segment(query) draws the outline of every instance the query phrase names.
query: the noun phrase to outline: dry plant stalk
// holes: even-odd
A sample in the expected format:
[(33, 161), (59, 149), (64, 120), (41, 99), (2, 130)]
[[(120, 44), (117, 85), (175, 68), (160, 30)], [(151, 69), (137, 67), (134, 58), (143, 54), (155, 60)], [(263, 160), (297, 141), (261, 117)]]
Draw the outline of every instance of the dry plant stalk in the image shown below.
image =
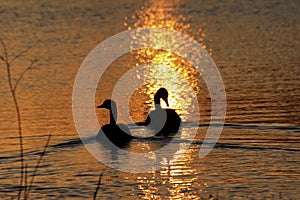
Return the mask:
[(97, 195), (100, 188), (102, 178), (103, 174), (103, 173), (102, 171), (99, 175), (99, 179), (98, 180), (96, 189), (94, 193), (93, 199), (96, 200)]
[(4, 64), (6, 68), (9, 88), (11, 93), (17, 116), (18, 130), (19, 137), (20, 159), (20, 176), (19, 189), (17, 197), (19, 199), (21, 199), (22, 192), (24, 189), (24, 199), (28, 199), (30, 191), (40, 163), (46, 151), (50, 141), (51, 135), (49, 135), (46, 144), (42, 153), (35, 167), (29, 187), (27, 181), (28, 175), (27, 166), (24, 159), (23, 135), (22, 126), (22, 120), (19, 106), (16, 93), (17, 88), (24, 75), (30, 70), (37, 61), (37, 59), (31, 60), (29, 64), (23, 72), (19, 76), (15, 82), (13, 82), (11, 70), (13, 63), (17, 60), (25, 56), (27, 53), (34, 45), (31, 46), (18, 53), (11, 58), (9, 56), (7, 47), (3, 39), (0, 37), (0, 43), (2, 47), (3, 51), (3, 55), (0, 55), (0, 59)]

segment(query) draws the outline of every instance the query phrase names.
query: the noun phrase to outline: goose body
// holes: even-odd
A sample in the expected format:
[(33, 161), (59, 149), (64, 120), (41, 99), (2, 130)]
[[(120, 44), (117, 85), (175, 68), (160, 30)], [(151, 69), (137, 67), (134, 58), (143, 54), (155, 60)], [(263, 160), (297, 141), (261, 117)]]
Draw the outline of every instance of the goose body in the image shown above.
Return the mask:
[(181, 119), (174, 109), (169, 109), (171, 108), (165, 109), (161, 108), (160, 101), (160, 99), (162, 99), (166, 102), (167, 106), (169, 106), (168, 101), (168, 91), (164, 88), (160, 88), (156, 93), (154, 96), (155, 110), (151, 111), (147, 117), (146, 122), (145, 120), (145, 125), (156, 131), (156, 135), (163, 135), (167, 136), (171, 133), (177, 133), (179, 129), (181, 123)]
[(118, 124), (116, 123), (117, 117), (117, 112), (116, 103), (112, 100), (105, 100), (103, 104), (102, 104), (96, 107), (99, 108), (105, 108), (109, 110), (110, 112), (110, 123), (103, 126), (101, 128), (98, 133), (96, 137), (96, 139), (100, 141), (104, 140), (103, 136), (105, 135), (107, 139), (108, 139), (114, 144), (119, 147), (126, 147), (134, 137), (132, 136), (130, 131), (126, 125), (122, 124)]

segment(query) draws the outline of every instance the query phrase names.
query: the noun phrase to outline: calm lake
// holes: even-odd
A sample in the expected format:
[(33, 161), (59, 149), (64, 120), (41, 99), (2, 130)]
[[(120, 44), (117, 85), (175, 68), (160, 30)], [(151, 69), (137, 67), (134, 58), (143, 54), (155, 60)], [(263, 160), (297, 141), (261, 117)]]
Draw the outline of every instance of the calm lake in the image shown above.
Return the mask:
[[(95, 1), (91, 0), (54, 1), (20, 0), (0, 0), (0, 35), (7, 47), (10, 59), (29, 47), (33, 47), (11, 65), (12, 81), (16, 81), (32, 60), (38, 59), (32, 69), (25, 73), (17, 88), (16, 93), (21, 115), (25, 158), (29, 183), (49, 134), (51, 139), (34, 179), (29, 199), (71, 199), (93, 198), (101, 172), (101, 183), (97, 195), (99, 199), (300, 199), (300, 192), (300, 51), (300, 2), (295, 0), (243, 1), (150, 0)], [(120, 32), (142, 27), (165, 28), (183, 33), (199, 43), (212, 58), (222, 77), (226, 93), (226, 119), (220, 138), (207, 156), (200, 158), (199, 153), (209, 127), (221, 127), (219, 123), (209, 126), (212, 113), (212, 102), (211, 91), (202, 73), (197, 72), (191, 63), (173, 52), (156, 49), (133, 50), (122, 55), (109, 64), (95, 88), (95, 102), (86, 106), (96, 107), (111, 97), (116, 84), (126, 88), (132, 86), (131, 82), (119, 81), (123, 75), (131, 71), (136, 72), (132, 79), (147, 78), (148, 82), (136, 88), (128, 100), (128, 104), (118, 104), (119, 114), (118, 122), (127, 124), (133, 134), (141, 137), (148, 134), (149, 130), (141, 126), (137, 127), (128, 122), (123, 109), (128, 109), (132, 122), (140, 122), (145, 120), (149, 111), (154, 105), (153, 96), (157, 89), (164, 86), (169, 92), (169, 104), (181, 117), (183, 122), (179, 133), (169, 138), (161, 138), (133, 140), (127, 149), (112, 150), (96, 141), (94, 128), (88, 117), (82, 125), (91, 132), (82, 135), (77, 132), (72, 110), (73, 88), (79, 68), (86, 57), (98, 44)], [(17, 115), (9, 87), (5, 63), (0, 63), (0, 199), (17, 198), (20, 175), (19, 141)], [(97, 121), (97, 128), (110, 122), (108, 110), (97, 109), (93, 116)], [(116, 93), (114, 98), (118, 100), (125, 99), (125, 93)], [(150, 41), (152, 45), (162, 45), (160, 39)], [(145, 37), (136, 37), (137, 42), (145, 43)], [(147, 67), (142, 71), (134, 70), (141, 65)], [(143, 159), (134, 156), (142, 152)], [(0, 55), (5, 56), (1, 45)], [(162, 149), (172, 144), (171, 148)], [(81, 137), (85, 145), (80, 142)]]

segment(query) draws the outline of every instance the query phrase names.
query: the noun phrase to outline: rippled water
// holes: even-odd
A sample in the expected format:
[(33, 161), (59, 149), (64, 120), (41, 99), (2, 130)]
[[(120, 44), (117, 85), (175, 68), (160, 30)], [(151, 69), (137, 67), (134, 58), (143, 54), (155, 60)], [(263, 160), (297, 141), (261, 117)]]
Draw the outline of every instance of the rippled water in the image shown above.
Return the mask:
[[(18, 87), (17, 94), (20, 106), (23, 125), (25, 157), (29, 175), (33, 172), (48, 135), (52, 135), (49, 147), (38, 170), (30, 196), (32, 198), (92, 198), (98, 181), (99, 174), (103, 173), (101, 184), (98, 194), (98, 198), (145, 199), (209, 199), (209, 195), (221, 199), (298, 199), (300, 186), (299, 181), (300, 86), (299, 33), (299, 3), (295, 1), (227, 1), (217, 2), (189, 1), (127, 1), (117, 2), (101, 1), (41, 2), (32, 0), (27, 3), (20, 1), (0, 1), (0, 35), (7, 45), (10, 54), (13, 55), (32, 44), (38, 42), (23, 58), (12, 65), (15, 80), (26, 67), (29, 59), (38, 59), (34, 69), (28, 72)], [(127, 29), (146, 26), (172, 28), (188, 35), (198, 41), (211, 55), (223, 78), (227, 97), (227, 109), (226, 122), (219, 140), (208, 156), (200, 159), (198, 155), (207, 130), (211, 112), (210, 98), (206, 84), (200, 75), (192, 71), (192, 66), (178, 56), (167, 52), (150, 50), (133, 52), (122, 56), (112, 63), (97, 86), (95, 106), (110, 97), (113, 88), (122, 75), (139, 64), (145, 64), (151, 58), (151, 62), (163, 64), (152, 69), (145, 75), (152, 78), (151, 84), (137, 88), (130, 100), (130, 113), (133, 121), (138, 122), (144, 120), (153, 103), (153, 93), (162, 85), (170, 90), (170, 103), (181, 115), (184, 121), (182, 131), (171, 142), (176, 146), (181, 147), (193, 142), (186, 151), (178, 151), (166, 159), (162, 158), (162, 169), (152, 171), (149, 163), (149, 173), (126, 173), (106, 166), (93, 157), (79, 141), (72, 115), (72, 93), (75, 77), (81, 63), (88, 53), (99, 43), (111, 36)], [(0, 127), (0, 181), (0, 198), (8, 199), (16, 195), (20, 175), (19, 168), (17, 123), (14, 107), (8, 87), (4, 65), (0, 64)], [(194, 121), (197, 117), (188, 103), (190, 96), (188, 90), (179, 87), (177, 73), (179, 71), (197, 94), (200, 112), (200, 126)], [(168, 144), (168, 140), (155, 139), (148, 141), (133, 140), (128, 151), (148, 151)], [(116, 168), (127, 162), (119, 151), (113, 153), (104, 148), (99, 151), (102, 156), (110, 156)], [(108, 113), (103, 110), (96, 110), (100, 126), (108, 122)], [(143, 127), (135, 128), (130, 126), (134, 133), (142, 135), (148, 132)], [(92, 134), (85, 138), (89, 145), (99, 145)], [(166, 64), (175, 70), (162, 73)], [(141, 164), (137, 161), (131, 165), (133, 169)], [(198, 128), (195, 139), (190, 133)]]

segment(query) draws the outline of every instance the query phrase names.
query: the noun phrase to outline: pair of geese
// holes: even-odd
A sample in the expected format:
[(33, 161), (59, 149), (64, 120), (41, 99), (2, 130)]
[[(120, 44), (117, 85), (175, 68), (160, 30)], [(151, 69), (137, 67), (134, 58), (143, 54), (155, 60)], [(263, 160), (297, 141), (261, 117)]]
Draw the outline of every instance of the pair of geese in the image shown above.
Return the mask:
[[(168, 100), (168, 91), (164, 88), (160, 88), (154, 96), (155, 110), (151, 111), (147, 117), (146, 121), (139, 125), (144, 125), (155, 131), (155, 136), (167, 136), (173, 133), (177, 133), (179, 129), (181, 123), (181, 119), (177, 113), (172, 109), (162, 109), (160, 105), (160, 99), (164, 100), (169, 107)], [(133, 139), (137, 137), (132, 136), (129, 130), (125, 125), (116, 123), (117, 117), (117, 109), (116, 104), (113, 100), (107, 99), (100, 105), (96, 108), (104, 108), (110, 110), (110, 123), (102, 126), (99, 132), (96, 137), (97, 140), (101, 140), (103, 134), (114, 144), (118, 146), (122, 146), (129, 143)]]

